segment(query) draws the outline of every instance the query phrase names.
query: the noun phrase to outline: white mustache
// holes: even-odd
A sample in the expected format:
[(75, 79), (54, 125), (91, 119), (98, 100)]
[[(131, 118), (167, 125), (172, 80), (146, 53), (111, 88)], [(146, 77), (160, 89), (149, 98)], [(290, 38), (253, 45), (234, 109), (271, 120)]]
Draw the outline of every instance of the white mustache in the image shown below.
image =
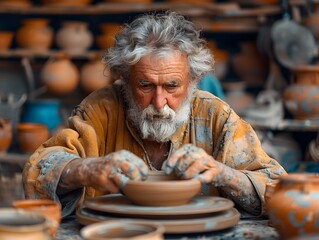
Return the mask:
[(149, 105), (148, 107), (143, 110), (143, 115), (144, 115), (146, 119), (153, 120), (160, 120), (162, 119), (173, 120), (176, 114), (174, 110), (172, 110), (167, 104), (161, 109), (154, 109), (156, 108), (152, 105)]

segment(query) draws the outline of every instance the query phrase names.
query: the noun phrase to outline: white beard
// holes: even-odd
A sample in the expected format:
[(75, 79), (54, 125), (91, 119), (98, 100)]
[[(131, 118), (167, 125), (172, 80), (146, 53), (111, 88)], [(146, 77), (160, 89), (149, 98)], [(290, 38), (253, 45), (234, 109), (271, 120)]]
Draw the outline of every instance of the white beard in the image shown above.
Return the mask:
[(148, 107), (143, 110), (134, 100), (132, 92), (129, 86), (125, 90), (126, 101), (128, 105), (127, 113), (128, 119), (132, 121), (133, 125), (138, 129), (141, 135), (142, 139), (146, 139), (153, 140), (157, 142), (161, 143), (169, 141), (171, 137), (182, 124), (186, 122), (189, 118), (190, 113), (191, 109), (191, 102), (193, 93), (197, 85), (190, 85), (188, 92), (180, 107), (175, 111), (171, 109), (167, 104), (160, 110), (155, 109), (153, 105), (149, 105)]

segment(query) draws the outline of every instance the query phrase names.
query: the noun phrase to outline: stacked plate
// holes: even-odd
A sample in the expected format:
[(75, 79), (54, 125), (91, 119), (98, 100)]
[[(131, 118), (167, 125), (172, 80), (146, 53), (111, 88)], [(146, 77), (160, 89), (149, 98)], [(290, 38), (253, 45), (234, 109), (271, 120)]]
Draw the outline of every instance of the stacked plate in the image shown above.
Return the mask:
[(214, 196), (196, 196), (187, 204), (175, 206), (141, 206), (133, 204), (126, 196), (119, 194), (110, 194), (86, 200), (84, 203), (83, 208), (79, 209), (76, 214), (79, 222), (84, 225), (92, 224), (96, 222), (117, 220), (121, 219), (141, 222), (142, 221), (151, 222), (163, 225), (165, 229), (165, 233), (191, 233), (222, 230), (231, 227), (237, 224), (240, 218), (240, 214), (234, 207), (234, 203), (230, 200), (225, 198)]

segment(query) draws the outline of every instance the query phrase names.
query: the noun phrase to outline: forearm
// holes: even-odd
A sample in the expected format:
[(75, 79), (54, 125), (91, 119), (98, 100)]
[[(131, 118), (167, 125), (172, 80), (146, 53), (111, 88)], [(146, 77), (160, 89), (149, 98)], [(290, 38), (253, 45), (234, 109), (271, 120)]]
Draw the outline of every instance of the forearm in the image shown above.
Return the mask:
[(214, 186), (219, 187), (224, 194), (231, 199), (237, 204), (250, 213), (256, 215), (260, 214), (261, 210), (261, 202), (257, 193), (253, 185), (249, 179), (245, 174), (240, 171), (231, 168), (225, 165), (223, 165), (222, 173), (217, 181), (212, 183)]

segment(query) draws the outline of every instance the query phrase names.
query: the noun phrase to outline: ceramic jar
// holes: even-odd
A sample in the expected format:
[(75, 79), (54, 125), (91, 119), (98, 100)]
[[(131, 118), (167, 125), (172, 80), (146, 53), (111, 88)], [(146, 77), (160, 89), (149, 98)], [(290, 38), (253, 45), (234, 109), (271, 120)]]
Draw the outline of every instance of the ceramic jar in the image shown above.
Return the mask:
[(14, 34), (13, 32), (5, 31), (0, 31), (0, 50), (6, 50), (10, 48)]
[(29, 123), (21, 123), (17, 124), (17, 139), (20, 150), (25, 153), (32, 153), (43, 143), (49, 138), (49, 132), (47, 126), (43, 124)]
[(229, 60), (229, 53), (226, 51), (218, 48), (216, 42), (212, 41), (209, 41), (208, 44), (209, 49), (210, 49), (215, 61), (214, 66), (215, 66), (214, 75), (215, 75), (217, 79), (222, 80), (225, 76), (228, 70)]
[(269, 200), (267, 206), (270, 222), (276, 229), (282, 239), (288, 239), (302, 235), (313, 234), (319, 234), (319, 228), (318, 224), (319, 216), (319, 176), (308, 173), (294, 173), (284, 176), (282, 176), (276, 186), (272, 196)]
[(53, 94), (60, 95), (65, 95), (70, 93), (75, 90), (79, 82), (79, 71), (76, 66), (68, 57), (62, 54), (59, 54), (54, 57), (50, 58), (45, 64), (41, 71), (40, 76), (41, 81), (44, 86), (46, 86), (48, 91)]
[(93, 41), (93, 36), (91, 32), (88, 28), (88, 24), (84, 22), (76, 21), (67, 21), (63, 23), (62, 22), (62, 27), (57, 31), (56, 38), (56, 43), (58, 47), (66, 51), (73, 52), (71, 53), (78, 52), (83, 52), (87, 50), (92, 45)]
[(284, 104), (287, 110), (292, 114), (294, 118), (301, 120), (310, 119), (319, 119), (319, 65), (308, 66), (299, 66), (292, 69), (292, 74), (291, 83), (284, 89), (283, 96)]
[(3, 240), (49, 240), (51, 239), (47, 231), (48, 223), (45, 217), (41, 215), (35, 213), (27, 212), (11, 208), (0, 208), (0, 239)]
[(102, 23), (104, 24), (100, 24), (99, 26), (101, 33), (95, 37), (96, 44), (99, 49), (103, 49), (104, 50), (109, 48), (114, 45), (115, 37), (116, 33), (121, 30), (122, 24), (118, 23)]
[(98, 89), (106, 86), (111, 84), (113, 81), (110, 70), (104, 65), (101, 59), (97, 58), (98, 59), (92, 59), (88, 62), (83, 65), (80, 72), (80, 84), (82, 88), (86, 93), (90, 93)]
[(49, 20), (40, 18), (38, 19), (26, 19), (22, 21), (22, 26), (17, 30), (16, 35), (16, 41), (17, 45), (23, 48), (25, 48), (35, 50), (48, 50), (51, 46), (53, 39), (53, 30), (49, 25)]
[(56, 99), (46, 99), (42, 100), (38, 99), (39, 100), (28, 100), (24, 105), (22, 114), (21, 119), (22, 122), (30, 122), (44, 124), (47, 126), (50, 132), (53, 131), (61, 125), (62, 121), (60, 113), (60, 101)]
[(10, 146), (12, 141), (13, 132), (12, 129), (12, 125), (10, 121), (0, 118), (0, 155), (5, 154)]
[(92, 0), (58, 0), (41, 0), (42, 4), (48, 6), (55, 6), (72, 7), (81, 7), (89, 5), (92, 1)]
[(313, 35), (317, 42), (319, 39), (319, 28), (318, 24), (319, 18), (319, 13), (317, 12), (315, 12), (309, 16), (304, 18), (302, 23), (311, 31)]
[(12, 206), (17, 209), (19, 209), (27, 211), (36, 212), (42, 215), (48, 219), (49, 223), (48, 232), (51, 236), (55, 236), (57, 230), (60, 224), (61, 220), (61, 207), (60, 203), (57, 202), (49, 199), (26, 199), (24, 200), (17, 200), (12, 202)]

